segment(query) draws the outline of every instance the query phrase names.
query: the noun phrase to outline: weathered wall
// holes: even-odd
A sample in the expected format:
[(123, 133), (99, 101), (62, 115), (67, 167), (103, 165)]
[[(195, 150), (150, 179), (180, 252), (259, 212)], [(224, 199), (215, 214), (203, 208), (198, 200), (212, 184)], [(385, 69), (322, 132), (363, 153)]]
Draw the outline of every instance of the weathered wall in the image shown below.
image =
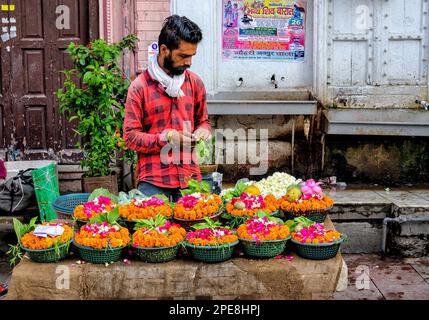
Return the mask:
[(427, 182), (429, 175), (429, 139), (420, 137), (409, 137), (405, 138), (401, 137), (335, 137), (329, 136), (326, 141), (326, 152), (324, 173), (327, 175), (337, 175), (339, 179), (349, 182), (356, 182), (377, 183), (388, 186), (390, 185), (413, 184), (421, 182)]

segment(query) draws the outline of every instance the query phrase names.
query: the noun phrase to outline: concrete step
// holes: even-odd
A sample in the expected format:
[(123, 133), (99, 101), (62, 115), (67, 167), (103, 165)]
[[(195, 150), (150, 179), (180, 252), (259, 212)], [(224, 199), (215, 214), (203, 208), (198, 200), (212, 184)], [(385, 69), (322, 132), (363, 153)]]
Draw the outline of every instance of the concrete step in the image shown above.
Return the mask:
[[(350, 239), (343, 247), (343, 253), (376, 253), (382, 251), (383, 233), (383, 221), (387, 218), (386, 223), (386, 253), (411, 257), (425, 256), (429, 254), (428, 242), (429, 238), (429, 190), (414, 189), (400, 190), (333, 190), (326, 191), (335, 201), (335, 205), (330, 214), (332, 220), (339, 231), (348, 234)], [(390, 219), (397, 219), (398, 221), (388, 221)]]

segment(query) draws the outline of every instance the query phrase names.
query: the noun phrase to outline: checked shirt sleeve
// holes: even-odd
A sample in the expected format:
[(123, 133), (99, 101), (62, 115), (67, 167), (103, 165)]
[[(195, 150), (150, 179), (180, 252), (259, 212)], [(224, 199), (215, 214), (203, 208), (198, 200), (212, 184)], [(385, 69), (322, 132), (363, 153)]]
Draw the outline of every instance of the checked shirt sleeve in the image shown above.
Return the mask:
[(198, 78), (196, 82), (196, 88), (195, 109), (195, 113), (194, 124), (195, 130), (202, 128), (209, 130), (213, 129), (212, 128), (209, 119), (208, 114), (206, 96), (206, 90), (202, 80)]
[(143, 125), (142, 121), (143, 117), (143, 112), (142, 107), (143, 101), (142, 90), (138, 84), (139, 78), (136, 79), (131, 85), (128, 91), (127, 100), (125, 105), (124, 128), (124, 140), (125, 144), (129, 149), (134, 150), (140, 153), (151, 154), (157, 154), (161, 152), (162, 147), (168, 143), (160, 136), (163, 134), (150, 134), (143, 131)]

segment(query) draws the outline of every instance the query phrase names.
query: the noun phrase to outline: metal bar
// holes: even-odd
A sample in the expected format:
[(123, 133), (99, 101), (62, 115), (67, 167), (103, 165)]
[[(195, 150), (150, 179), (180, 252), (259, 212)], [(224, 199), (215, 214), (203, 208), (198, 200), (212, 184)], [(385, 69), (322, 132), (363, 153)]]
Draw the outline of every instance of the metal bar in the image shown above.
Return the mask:
[(220, 101), (215, 103), (208, 101), (207, 105), (209, 114), (212, 115), (284, 115), (314, 115), (317, 111), (317, 104), (313, 103), (281, 102), (263, 101), (259, 102), (255, 101), (249, 102), (236, 101), (232, 102)]

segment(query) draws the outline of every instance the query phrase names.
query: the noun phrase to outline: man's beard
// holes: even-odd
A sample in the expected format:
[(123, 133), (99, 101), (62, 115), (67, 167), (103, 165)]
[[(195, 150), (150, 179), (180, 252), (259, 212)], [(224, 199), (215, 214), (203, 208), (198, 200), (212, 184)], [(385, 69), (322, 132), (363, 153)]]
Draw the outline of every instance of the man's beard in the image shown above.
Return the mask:
[(185, 70), (189, 68), (188, 66), (180, 67), (173, 67), (173, 61), (171, 55), (171, 54), (164, 58), (164, 68), (170, 71), (171, 73), (172, 74), (176, 76), (182, 75), (185, 71)]

